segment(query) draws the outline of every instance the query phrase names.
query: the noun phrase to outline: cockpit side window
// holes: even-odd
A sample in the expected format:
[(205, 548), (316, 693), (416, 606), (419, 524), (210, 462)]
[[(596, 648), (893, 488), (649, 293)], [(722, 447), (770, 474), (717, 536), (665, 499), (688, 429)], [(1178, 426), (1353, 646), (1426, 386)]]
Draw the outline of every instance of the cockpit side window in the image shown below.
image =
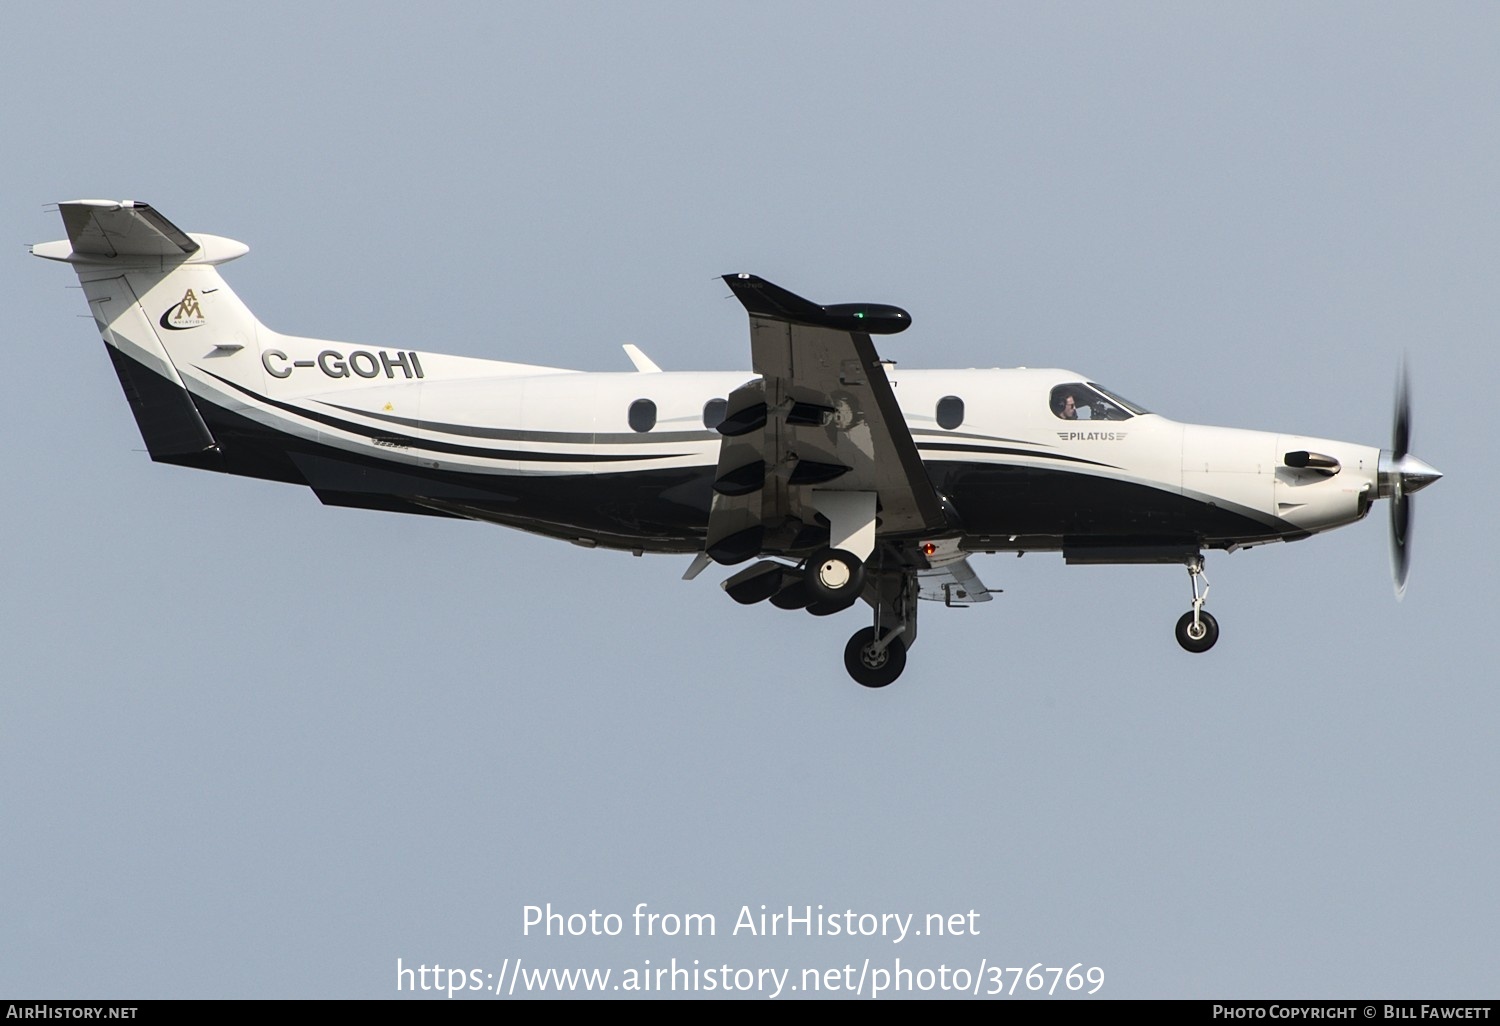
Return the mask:
[(1050, 407), (1055, 416), (1064, 420), (1082, 420), (1091, 419), (1092, 411), (1088, 403), (1090, 392), (1081, 382), (1056, 385), (1051, 392)]
[(1073, 382), (1057, 385), (1050, 392), (1050, 408), (1055, 416), (1064, 420), (1104, 420), (1115, 421), (1126, 420), (1137, 414), (1148, 412), (1092, 383)]
[[(1126, 399), (1096, 383), (1090, 382), (1087, 384), (1108, 402), (1126, 411), (1132, 415), (1144, 415), (1150, 412), (1144, 408)], [(1111, 417), (1110, 419), (1126, 419), (1123, 417)]]

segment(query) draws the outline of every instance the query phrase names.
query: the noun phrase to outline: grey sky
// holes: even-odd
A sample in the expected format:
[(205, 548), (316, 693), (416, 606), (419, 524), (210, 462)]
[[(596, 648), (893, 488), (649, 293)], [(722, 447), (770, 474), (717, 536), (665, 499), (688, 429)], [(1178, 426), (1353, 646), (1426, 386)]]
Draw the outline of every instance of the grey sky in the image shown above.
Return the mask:
[[(403, 964), (641, 967), (645, 959), (749, 967), (1100, 965), (1108, 997), (1494, 997), (1500, 944), (1493, 554), (1486, 541), (1497, 495), (1487, 389), (1496, 378), (1498, 8), (1488, 4), (1009, 5), (719, 4), (132, 5), (23, 5), (0, 33), (8, 355), (0, 396), (8, 438), (0, 662), (0, 996), (390, 997)], [(1399, 605), (1390, 592), (1384, 516), (1304, 543), (1208, 558), (1221, 643), (1201, 658), (1180, 652), (1170, 632), (1190, 596), (1176, 567), (1068, 568), (1056, 554), (976, 561), (999, 600), (962, 612), (928, 606), (906, 676), (879, 694), (851, 684), (839, 656), (858, 614), (825, 620), (733, 604), (706, 575), (683, 584), (685, 560), (598, 553), (479, 525), (321, 507), (309, 491), (151, 464), (68, 269), (28, 257), (23, 244), (63, 236), (50, 202), (83, 197), (141, 198), (183, 227), (251, 245), (225, 275), (264, 323), (297, 334), (600, 370), (629, 369), (619, 344), (633, 341), (666, 369), (748, 368), (746, 318), (714, 276), (746, 269), (824, 302), (889, 301), (912, 311), (913, 329), (881, 346), (904, 367), (1061, 365), (1171, 418), (1389, 444), (1394, 368), (1410, 352), (1416, 403), (1414, 450), (1448, 477), (1420, 497), (1412, 585)], [(728, 936), (739, 908), (823, 905), (832, 912), (980, 912), (978, 937), (906, 940)], [(712, 912), (715, 939), (522, 937), (522, 907), (549, 902), (563, 912)]]

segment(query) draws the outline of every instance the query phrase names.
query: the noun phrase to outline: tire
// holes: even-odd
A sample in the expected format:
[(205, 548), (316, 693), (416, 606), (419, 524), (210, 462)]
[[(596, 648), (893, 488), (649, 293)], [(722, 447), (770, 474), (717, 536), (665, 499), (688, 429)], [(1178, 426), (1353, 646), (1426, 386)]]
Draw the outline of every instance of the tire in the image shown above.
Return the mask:
[(874, 627), (869, 627), (854, 633), (846, 646), (844, 656), (847, 673), (858, 683), (867, 688), (882, 688), (893, 682), (901, 675), (906, 663), (906, 646), (901, 638), (894, 638), (877, 657), (868, 651), (876, 640)]
[(1219, 627), (1215, 618), (1206, 611), (1200, 611), (1199, 616), (1198, 632), (1195, 637), (1193, 612), (1189, 611), (1178, 620), (1175, 630), (1177, 641), (1185, 651), (1196, 653), (1205, 652), (1214, 646), (1219, 636)]
[(847, 608), (861, 594), (865, 576), (864, 562), (846, 550), (826, 548), (815, 553), (809, 559), (804, 570), (805, 585), (810, 603)]

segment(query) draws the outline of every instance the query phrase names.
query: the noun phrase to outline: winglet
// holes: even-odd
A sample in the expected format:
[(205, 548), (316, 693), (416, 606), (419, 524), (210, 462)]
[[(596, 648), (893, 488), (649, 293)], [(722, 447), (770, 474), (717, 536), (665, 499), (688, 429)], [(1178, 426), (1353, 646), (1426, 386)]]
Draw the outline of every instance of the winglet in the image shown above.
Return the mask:
[(765, 319), (870, 334), (892, 334), (905, 330), (911, 323), (910, 315), (904, 310), (893, 305), (860, 303), (821, 306), (757, 276), (745, 273), (721, 276), (751, 315)]

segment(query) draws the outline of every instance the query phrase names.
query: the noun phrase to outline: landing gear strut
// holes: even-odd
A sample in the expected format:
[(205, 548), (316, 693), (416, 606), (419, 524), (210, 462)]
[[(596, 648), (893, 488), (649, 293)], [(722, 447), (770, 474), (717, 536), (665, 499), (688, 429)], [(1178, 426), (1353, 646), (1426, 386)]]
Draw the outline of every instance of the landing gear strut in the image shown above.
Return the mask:
[[(1193, 596), (1192, 608), (1178, 620), (1175, 630), (1177, 641), (1188, 652), (1201, 653), (1213, 647), (1219, 636), (1219, 627), (1216, 619), (1202, 608), (1207, 599), (1209, 584), (1204, 573), (1204, 560), (1201, 554), (1189, 559), (1187, 564)], [(1202, 577), (1203, 588), (1200, 595), (1199, 582)]]
[(920, 594), (914, 574), (907, 572), (877, 572), (868, 575), (865, 598), (873, 608), (874, 623), (851, 636), (844, 653), (846, 670), (857, 683), (868, 688), (882, 688), (894, 682), (905, 669), (908, 648), (915, 642), (917, 630), (917, 601)]

